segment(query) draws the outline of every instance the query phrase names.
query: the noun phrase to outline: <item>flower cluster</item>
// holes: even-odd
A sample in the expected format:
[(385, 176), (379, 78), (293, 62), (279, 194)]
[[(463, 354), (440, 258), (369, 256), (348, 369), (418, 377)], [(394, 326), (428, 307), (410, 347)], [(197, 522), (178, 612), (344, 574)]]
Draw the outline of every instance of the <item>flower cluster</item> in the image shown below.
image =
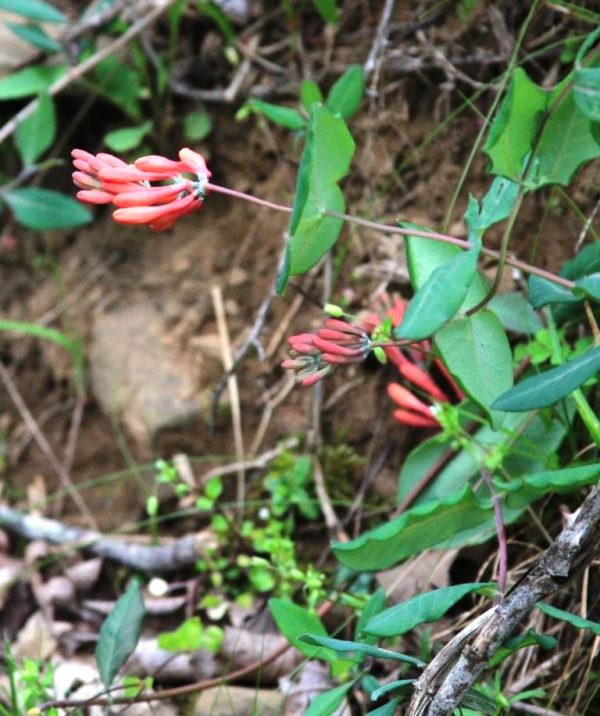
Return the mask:
[(164, 230), (173, 226), (177, 219), (199, 208), (202, 204), (211, 174), (202, 156), (188, 147), (179, 151), (179, 162), (156, 155), (144, 156), (131, 165), (110, 154), (104, 153), (93, 155), (81, 149), (73, 149), (72, 154), (74, 167), (73, 181), (80, 190), (77, 194), (78, 199), (87, 203), (100, 204), (113, 203), (117, 208), (113, 215), (116, 222), (128, 224), (148, 224), (152, 230)]
[(297, 379), (306, 387), (313, 385), (332, 371), (335, 366), (359, 363), (365, 360), (371, 349), (371, 340), (369, 335), (364, 329), (341, 320), (328, 317), (324, 322), (323, 327), (319, 328), (316, 333), (301, 333), (293, 336), (288, 339), (293, 357), (282, 362), (282, 367), (289, 369), (298, 370)]
[[(450, 397), (434, 380), (424, 356), (431, 353), (430, 341), (422, 341), (411, 346), (386, 345), (381, 329), (384, 323), (379, 315), (374, 312), (361, 315), (358, 325), (335, 319), (326, 319), (316, 333), (303, 333), (292, 336), (289, 340), (293, 357), (282, 362), (282, 367), (297, 370), (297, 380), (305, 386), (311, 386), (333, 371), (336, 366), (362, 362), (380, 341), (386, 358), (394, 365), (403, 379), (413, 386), (433, 403), (450, 402)], [(435, 415), (435, 406), (428, 404), (396, 381), (387, 386), (387, 394), (397, 406), (393, 413), (394, 420), (409, 426), (427, 428), (439, 428), (440, 424)], [(386, 310), (386, 320), (393, 328), (401, 324), (406, 308), (406, 302), (396, 298)], [(459, 400), (464, 399), (464, 395), (452, 379), (443, 363), (438, 357), (432, 362), (444, 376)]]

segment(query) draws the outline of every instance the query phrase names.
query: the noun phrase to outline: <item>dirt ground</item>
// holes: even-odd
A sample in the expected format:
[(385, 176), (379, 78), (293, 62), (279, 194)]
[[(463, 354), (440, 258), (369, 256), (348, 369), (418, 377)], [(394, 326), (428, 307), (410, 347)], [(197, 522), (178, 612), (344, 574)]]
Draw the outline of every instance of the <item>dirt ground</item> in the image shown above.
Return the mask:
[[(233, 350), (244, 344), (263, 302), (271, 295), (288, 217), (218, 195), (210, 195), (202, 209), (163, 234), (116, 226), (104, 209), (94, 210), (95, 221), (83, 230), (35, 235), (9, 223), (16, 244), (0, 245), (0, 311), (3, 317), (51, 326), (83, 341), (87, 358), (85, 401), (79, 406), (69, 353), (51, 343), (1, 333), (0, 355), (23, 402), (57, 456), (72, 448), (69, 474), (102, 531), (118, 530), (144, 517), (143, 507), (153, 460), (185, 453), (201, 471), (236, 456), (229, 391), (223, 391), (215, 425), (210, 415), (214, 390), (223, 375), (224, 345), (217, 328), (213, 288), (220, 289)], [(350, 213), (386, 221), (409, 220), (463, 235), (462, 219), (469, 191), (481, 198), (490, 181), (481, 152), (472, 163), (450, 217), (445, 216), (495, 92), (480, 88), (503, 69), (522, 15), (517, 3), (479, 3), (467, 20), (460, 19), (455, 3), (431, 3), (431, 12), (419, 15), (413, 2), (395, 10), (388, 54), (374, 90), (350, 124), (357, 146), (352, 171), (344, 186)], [(320, 319), (324, 292), (356, 311), (373, 306), (383, 290), (410, 296), (402, 242), (367, 229), (347, 226), (333, 255), (331, 280), (320, 270), (293, 280), (284, 296), (274, 298), (259, 335), (262, 356), (252, 347), (236, 371), (246, 458), (274, 448), (279, 440), (306, 433), (313, 427), (312, 392), (295, 387), (280, 366), (289, 334), (312, 328)], [(349, 444), (364, 462), (346, 471), (346, 484), (331, 485), (333, 499), (351, 499), (371, 467), (387, 454), (368, 495), (372, 503), (389, 505), (395, 493), (398, 470), (406, 453), (423, 436), (394, 422), (384, 388), (393, 370), (366, 365), (337, 374), (324, 383), (320, 430), (323, 445)], [(208, 105), (215, 127), (202, 146), (216, 182), (278, 203), (291, 203), (301, 145), (290, 133), (252, 117), (242, 123), (234, 118), (243, 96), (231, 104)], [(548, 189), (526, 198), (509, 248), (514, 255), (554, 270), (571, 256), (600, 180), (598, 163), (584, 169), (567, 197), (560, 189)], [(256, 68), (254, 79), (268, 88), (265, 99), (292, 102), (298, 78), (308, 66), (327, 87), (350, 62), (365, 62), (380, 14), (380, 3), (344, 3), (344, 21), (333, 43), (310, 12), (303, 27), (304, 49), (274, 57), (290, 69), (282, 81)], [(0, 390), (0, 446), (6, 445), (3, 495), (18, 505), (33, 504), (60, 489), (61, 481), (31, 437), (22, 413), (4, 390)], [(99, 100), (68, 142), (94, 152), (102, 150), (95, 127), (115, 122), (115, 109)], [(529, 31), (533, 50), (545, 32), (556, 38), (574, 31), (577, 21), (557, 14), (549, 5)], [(528, 67), (538, 82), (553, 82), (564, 69), (555, 51), (548, 51)], [(78, 508), (69, 497), (50, 514), (72, 524), (86, 524)], [(106, 372), (130, 364), (136, 351), (135, 376), (125, 376), (113, 394), (105, 382)], [(66, 169), (51, 171), (43, 185), (68, 191)], [(263, 37), (275, 43), (287, 29), (278, 13)], [(180, 142), (174, 133), (155, 150), (173, 157)], [(167, 408), (171, 419), (156, 417), (174, 389), (180, 402)], [(458, 111), (465, 98), (481, 89), (476, 108)], [(194, 104), (178, 96), (169, 111), (174, 115)], [(59, 106), (69, 114), (78, 98), (68, 92)], [(214, 84), (226, 77), (227, 66), (215, 60)], [(214, 36), (201, 23), (193, 26), (205, 42)], [(492, 249), (500, 240), (500, 230), (486, 236)], [(436, 47), (451, 61), (449, 66), (435, 57)], [(510, 275), (507, 287), (517, 285), (521, 277)], [(160, 347), (147, 361), (150, 344)], [(234, 477), (226, 489), (234, 497)], [(306, 553), (320, 549), (308, 541)], [(184, 530), (181, 525), (168, 528), (175, 534)]]

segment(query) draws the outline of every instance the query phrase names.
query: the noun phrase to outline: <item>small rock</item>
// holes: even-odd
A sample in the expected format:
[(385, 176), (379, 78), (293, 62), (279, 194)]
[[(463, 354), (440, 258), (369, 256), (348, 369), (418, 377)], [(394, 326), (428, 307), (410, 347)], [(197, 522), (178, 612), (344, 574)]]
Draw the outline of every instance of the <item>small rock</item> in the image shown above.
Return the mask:
[(209, 713), (213, 716), (278, 716), (283, 713), (285, 699), (284, 695), (275, 690), (270, 690), (236, 686), (225, 686), (206, 690), (199, 695), (194, 708), (194, 715), (199, 716), (204, 716)]
[(151, 302), (134, 304), (113, 312), (99, 315), (95, 320), (90, 358), (90, 370), (94, 394), (104, 412), (110, 414), (118, 413), (126, 427), (141, 443), (148, 443), (163, 429), (181, 426), (200, 414), (200, 403), (196, 396), (195, 373), (164, 342), (163, 317)]

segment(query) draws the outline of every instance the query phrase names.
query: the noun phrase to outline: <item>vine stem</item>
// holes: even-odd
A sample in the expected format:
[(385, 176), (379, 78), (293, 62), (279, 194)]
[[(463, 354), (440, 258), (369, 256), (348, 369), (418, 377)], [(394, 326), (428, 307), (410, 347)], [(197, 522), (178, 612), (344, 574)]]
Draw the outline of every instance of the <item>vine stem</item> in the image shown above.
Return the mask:
[[(330, 211), (325, 211), (324, 215), (350, 223), (374, 229), (384, 233), (406, 236), (413, 236), (441, 242), (451, 244), (463, 249), (473, 248), (469, 241), (446, 234), (432, 231), (401, 227), (369, 220), (347, 214)], [(502, 253), (491, 249), (483, 248), (482, 253), (488, 256), (504, 262), (528, 274), (533, 274), (569, 289), (574, 288), (574, 282), (515, 258), (502, 256)], [(292, 207), (268, 201), (243, 192), (230, 189), (208, 182), (204, 187), (208, 190), (224, 194), (282, 212), (291, 213)]]

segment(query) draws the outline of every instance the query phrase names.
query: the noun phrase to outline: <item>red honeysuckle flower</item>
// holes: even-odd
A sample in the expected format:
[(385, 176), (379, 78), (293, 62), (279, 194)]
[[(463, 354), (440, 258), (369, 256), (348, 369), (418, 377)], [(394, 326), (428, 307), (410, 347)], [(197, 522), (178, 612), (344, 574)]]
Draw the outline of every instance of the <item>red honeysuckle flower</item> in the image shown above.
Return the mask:
[[(157, 155), (142, 157), (133, 164), (126, 164), (123, 160), (106, 153), (91, 154), (82, 149), (74, 149), (72, 153), (74, 168), (73, 181), (80, 190), (77, 194), (77, 198), (87, 203), (102, 204), (114, 203), (117, 208), (112, 215), (115, 221), (126, 224), (147, 224), (152, 230), (163, 230), (171, 227), (181, 217), (197, 209), (202, 205), (206, 187), (211, 175), (202, 156), (189, 148), (179, 150), (179, 162)], [(156, 185), (151, 182), (167, 182)]]
[(424, 403), (403, 386), (397, 383), (390, 383), (387, 387), (388, 396), (400, 407), (394, 411), (393, 416), (398, 421), (416, 427), (430, 427), (437, 428), (440, 426), (439, 422), (435, 417), (430, 406)]

